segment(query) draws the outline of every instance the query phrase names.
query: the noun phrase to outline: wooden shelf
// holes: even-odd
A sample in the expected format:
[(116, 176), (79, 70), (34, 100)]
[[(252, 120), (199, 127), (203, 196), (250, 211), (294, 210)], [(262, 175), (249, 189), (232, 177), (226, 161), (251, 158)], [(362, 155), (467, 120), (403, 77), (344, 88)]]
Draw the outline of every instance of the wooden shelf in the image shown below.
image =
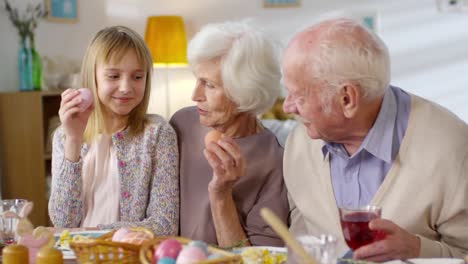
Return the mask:
[(52, 116), (57, 115), (60, 104), (60, 97), (61, 91), (49, 91), (39, 92), (34, 91), (30, 92), (8, 92), (0, 93), (0, 155), (2, 167), (2, 198), (22, 198), (30, 200), (34, 202), (34, 209), (29, 217), (35, 226), (49, 224), (47, 210), (46, 185), (46, 175), (50, 175), (50, 154), (46, 154), (46, 146), (49, 120)]
[(51, 90), (47, 91), (41, 91), (42, 96), (46, 97), (51, 96), (60, 96), (61, 94), (64, 90)]
[(44, 156), (44, 160), (46, 161), (50, 161), (52, 157), (51, 154), (52, 153), (45, 153)]

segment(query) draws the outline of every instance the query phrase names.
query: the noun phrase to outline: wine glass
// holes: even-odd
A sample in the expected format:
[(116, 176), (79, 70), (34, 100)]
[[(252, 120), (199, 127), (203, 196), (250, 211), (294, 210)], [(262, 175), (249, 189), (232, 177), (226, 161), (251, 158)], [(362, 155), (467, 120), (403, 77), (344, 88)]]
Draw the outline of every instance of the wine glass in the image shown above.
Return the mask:
[[(318, 237), (311, 235), (301, 235), (296, 237), (297, 240), (308, 254), (321, 264), (335, 264), (337, 259), (336, 252), (337, 239), (336, 236), (328, 234), (323, 234)], [(301, 259), (292, 252), (292, 251), (288, 249), (288, 263), (293, 264), (302, 263), (297, 259)]]
[(22, 209), (27, 202), (27, 200), (23, 199), (5, 199), (0, 201), (0, 238), (4, 244), (12, 244), (16, 242), (15, 238), (16, 234), (16, 226), (18, 222), (17, 216), (20, 215)]
[(369, 225), (370, 221), (381, 217), (382, 208), (378, 206), (369, 205), (363, 207), (354, 209), (346, 208), (339, 208), (340, 219), (342, 230), (345, 240), (347, 244), (353, 251), (357, 249), (362, 246), (366, 245), (385, 238), (385, 233), (382, 231), (374, 230), (370, 230)]

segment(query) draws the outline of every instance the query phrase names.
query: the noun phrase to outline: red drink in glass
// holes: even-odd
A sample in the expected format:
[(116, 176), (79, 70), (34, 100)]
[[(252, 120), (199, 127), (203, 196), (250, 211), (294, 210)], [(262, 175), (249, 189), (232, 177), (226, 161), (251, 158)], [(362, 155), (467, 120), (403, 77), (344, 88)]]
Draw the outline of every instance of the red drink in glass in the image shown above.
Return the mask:
[(381, 212), (380, 207), (372, 206), (368, 206), (363, 208), (357, 209), (348, 209), (340, 208), (340, 220), (343, 233), (345, 240), (347, 244), (352, 250), (356, 250), (360, 247), (385, 238), (385, 233), (381, 231), (374, 231), (370, 230), (369, 226), (369, 222), (374, 219), (380, 218)]

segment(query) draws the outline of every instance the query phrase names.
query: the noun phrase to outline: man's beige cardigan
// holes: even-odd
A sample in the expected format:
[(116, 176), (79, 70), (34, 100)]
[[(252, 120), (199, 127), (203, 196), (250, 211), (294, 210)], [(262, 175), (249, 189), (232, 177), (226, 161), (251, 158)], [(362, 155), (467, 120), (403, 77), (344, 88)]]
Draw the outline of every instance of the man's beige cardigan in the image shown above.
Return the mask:
[[(461, 257), (468, 253), (468, 125), (443, 108), (412, 94), (408, 126), (398, 154), (380, 187), (370, 203), (383, 207), (383, 218), (389, 219), (408, 231), (419, 236), (421, 243), (420, 257)], [(309, 138), (304, 125), (298, 125), (290, 135), (285, 146), (284, 161), (284, 178), (290, 196), (291, 218), (291, 229), (294, 233), (318, 235), (324, 233), (337, 234), (339, 241), (338, 253), (345, 252), (347, 248), (341, 232), (339, 217), (331, 182), (328, 155), (324, 158), (321, 149), (324, 143), (322, 140), (313, 140)]]

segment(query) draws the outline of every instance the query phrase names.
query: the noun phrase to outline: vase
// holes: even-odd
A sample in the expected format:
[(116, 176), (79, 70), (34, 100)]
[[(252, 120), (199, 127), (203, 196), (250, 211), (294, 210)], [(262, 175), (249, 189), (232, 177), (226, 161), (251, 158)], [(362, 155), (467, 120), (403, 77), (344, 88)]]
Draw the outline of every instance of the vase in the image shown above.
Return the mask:
[(19, 90), (22, 91), (30, 91), (33, 89), (32, 84), (32, 58), (30, 49), (29, 49), (26, 44), (26, 40), (25, 38), (21, 40), (21, 45), (18, 54), (18, 70), (19, 86)]
[(42, 67), (41, 58), (37, 51), (36, 51), (34, 43), (34, 39), (31, 39), (30, 42), (31, 47), (30, 48), (31, 55), (32, 61), (32, 86), (33, 90), (37, 91), (41, 91), (42, 75)]

